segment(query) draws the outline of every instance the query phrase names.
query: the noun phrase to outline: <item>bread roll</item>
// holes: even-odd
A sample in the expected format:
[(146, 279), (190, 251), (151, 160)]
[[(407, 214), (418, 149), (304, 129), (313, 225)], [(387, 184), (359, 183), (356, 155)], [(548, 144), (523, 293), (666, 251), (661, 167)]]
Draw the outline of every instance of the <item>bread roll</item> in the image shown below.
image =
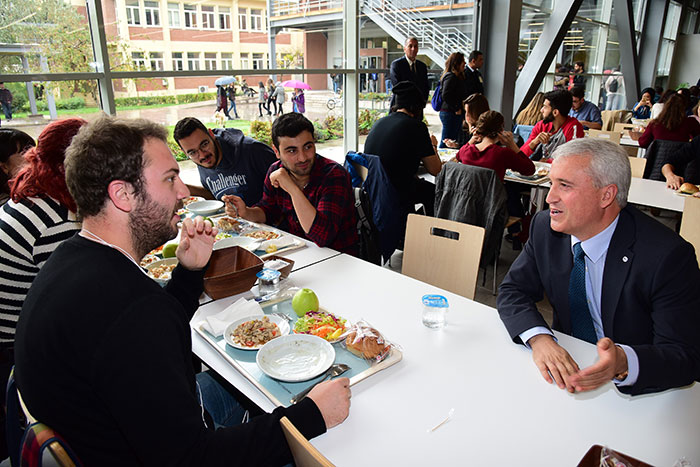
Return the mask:
[(683, 193), (692, 194), (696, 193), (700, 191), (696, 185), (687, 182), (685, 183), (684, 183), (680, 186), (679, 191)]
[(384, 351), (385, 345), (383, 341), (379, 337), (378, 339), (379, 333), (376, 329), (371, 329), (371, 333), (369, 333), (356, 339), (356, 332), (352, 331), (346, 338), (346, 346), (349, 351), (359, 357), (367, 359), (373, 359), (379, 355)]

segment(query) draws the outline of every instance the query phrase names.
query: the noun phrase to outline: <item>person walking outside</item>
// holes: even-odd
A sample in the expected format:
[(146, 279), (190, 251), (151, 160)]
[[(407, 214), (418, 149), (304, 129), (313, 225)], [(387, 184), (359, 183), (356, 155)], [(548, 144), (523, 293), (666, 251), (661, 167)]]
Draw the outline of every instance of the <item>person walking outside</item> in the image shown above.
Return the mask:
[(277, 114), (277, 109), (276, 98), (274, 94), (275, 90), (275, 85), (272, 79), (268, 77), (267, 84), (267, 88), (268, 100), (267, 98), (268, 115), (272, 115), (272, 110), (274, 107), (274, 113)]
[(262, 81), (259, 81), (258, 98), (259, 117), (263, 117), (263, 108), (269, 115), (269, 108), (266, 104), (267, 100), (267, 93), (264, 85)]
[(442, 106), (439, 115), (443, 127), (439, 147), (442, 148), (446, 147), (445, 140), (457, 140), (459, 136), (464, 118), (463, 101), (468, 97), (467, 93), (464, 70), (466, 65), (464, 55), (458, 51), (450, 55), (445, 64), (445, 70), (441, 79)]
[(283, 105), (285, 101), (285, 90), (280, 81), (277, 81), (274, 93), (275, 99), (277, 103), (278, 109), (276, 113), (279, 115), (283, 114)]
[(5, 87), (4, 82), (0, 82), (0, 104), (6, 119), (11, 122), (12, 118), (12, 110), (11, 106), (13, 98), (11, 91)]
[(294, 112), (303, 114), (305, 111), (305, 96), (303, 90), (295, 88), (292, 99)]
[(226, 117), (230, 120), (232, 120), (228, 112), (228, 104), (226, 95), (226, 91), (223, 86), (217, 85), (217, 96), (216, 100), (217, 104), (216, 112), (223, 111)]
[(232, 108), (234, 110), (234, 114), (236, 119), (240, 118), (237, 112), (236, 101), (235, 102), (236, 97), (236, 93), (235, 84), (231, 83), (228, 87), (227, 92), (228, 99), (230, 103), (230, 105), (228, 109), (229, 115)]

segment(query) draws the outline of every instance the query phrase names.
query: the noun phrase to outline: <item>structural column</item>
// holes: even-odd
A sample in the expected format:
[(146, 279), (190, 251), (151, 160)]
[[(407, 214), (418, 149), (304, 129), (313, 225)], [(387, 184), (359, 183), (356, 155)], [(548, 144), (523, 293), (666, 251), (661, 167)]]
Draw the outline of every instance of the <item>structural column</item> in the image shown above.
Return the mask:
[(344, 27), (344, 39), (345, 63), (343, 67), (352, 71), (345, 74), (345, 83), (343, 88), (344, 136), (344, 153), (358, 150), (358, 128), (359, 90), (359, 76), (358, 72), (359, 64), (359, 2), (353, 1), (343, 1)]
[(637, 93), (627, 92), (627, 98), (628, 106), (633, 105), (639, 96), (640, 91), (639, 87), (646, 87), (653, 86), (657, 75), (657, 67), (659, 50), (661, 46), (668, 8), (668, 2), (665, 0), (648, 0), (647, 6), (647, 10), (644, 21), (644, 27), (641, 28), (641, 33), (639, 45), (639, 81)]
[(96, 64), (96, 71), (102, 73), (102, 77), (98, 78), (98, 85), (102, 110), (109, 115), (116, 115), (116, 111), (112, 81), (112, 77), (103, 18), (102, 4), (100, 0), (87, 0), (86, 4), (91, 37)]

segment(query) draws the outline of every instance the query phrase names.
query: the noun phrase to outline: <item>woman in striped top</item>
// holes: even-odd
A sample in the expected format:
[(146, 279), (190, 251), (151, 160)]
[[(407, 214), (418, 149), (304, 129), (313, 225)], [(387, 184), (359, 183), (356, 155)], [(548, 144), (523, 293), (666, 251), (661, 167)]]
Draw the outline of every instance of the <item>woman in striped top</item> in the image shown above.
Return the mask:
[(11, 200), (0, 208), (0, 384), (7, 379), (13, 360), (12, 352), (16, 324), (27, 292), (39, 270), (60, 242), (70, 237), (81, 228), (76, 216), (76, 205), (67, 188), (63, 163), (66, 149), (77, 132), (87, 121), (74, 118), (50, 123), (39, 136), (37, 146), (25, 152), (26, 165), (14, 180), (11, 187)]

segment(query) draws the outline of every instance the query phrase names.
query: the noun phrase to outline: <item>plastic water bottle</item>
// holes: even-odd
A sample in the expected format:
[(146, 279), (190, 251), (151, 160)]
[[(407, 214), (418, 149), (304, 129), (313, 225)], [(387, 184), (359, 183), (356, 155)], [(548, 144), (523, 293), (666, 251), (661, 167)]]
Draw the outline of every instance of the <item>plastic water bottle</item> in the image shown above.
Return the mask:
[(444, 296), (428, 294), (422, 297), (423, 306), (422, 323), (427, 327), (433, 329), (440, 329), (446, 327), (446, 314), (449, 309), (449, 305), (447, 300)]

